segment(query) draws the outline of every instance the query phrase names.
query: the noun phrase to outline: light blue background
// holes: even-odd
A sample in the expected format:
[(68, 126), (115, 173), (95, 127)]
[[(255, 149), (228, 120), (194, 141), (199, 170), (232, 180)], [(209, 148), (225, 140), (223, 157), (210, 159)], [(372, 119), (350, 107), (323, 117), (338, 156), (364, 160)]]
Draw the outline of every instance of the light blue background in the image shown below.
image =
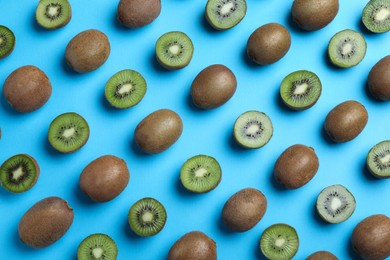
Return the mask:
[[(110, 235), (117, 243), (119, 250), (119, 259), (164, 259), (173, 243), (188, 231), (201, 230), (216, 241), (219, 259), (250, 259), (263, 258), (257, 246), (263, 230), (274, 223), (287, 223), (295, 227), (300, 237), (300, 246), (296, 259), (302, 259), (317, 250), (329, 250), (342, 259), (356, 258), (349, 245), (349, 238), (355, 225), (369, 215), (379, 213), (390, 215), (390, 181), (373, 179), (364, 168), (367, 151), (375, 144), (390, 137), (390, 103), (376, 102), (367, 96), (365, 84), (369, 70), (381, 58), (390, 54), (390, 33), (377, 35), (368, 33), (360, 23), (361, 13), (367, 1), (340, 1), (340, 11), (334, 21), (322, 30), (308, 33), (297, 29), (290, 20), (291, 0), (268, 1), (264, 0), (248, 0), (248, 12), (243, 21), (231, 30), (220, 32), (212, 30), (204, 19), (205, 0), (162, 0), (162, 13), (156, 21), (146, 27), (134, 30), (124, 28), (115, 21), (117, 1), (98, 0), (92, 1), (71, 1), (74, 16), (66, 27), (53, 31), (42, 30), (33, 20), (37, 1), (1, 1), (0, 22), (13, 30), (17, 39), (16, 47), (11, 56), (0, 61), (0, 83), (17, 67), (29, 64), (37, 66), (47, 73), (53, 85), (52, 97), (45, 106), (33, 113), (19, 114), (11, 110), (1, 94), (0, 123), (3, 134), (0, 144), (0, 162), (15, 154), (26, 153), (36, 158), (41, 168), (41, 174), (36, 186), (24, 194), (12, 194), (0, 188), (0, 238), (1, 244), (0, 259), (75, 259), (78, 245), (89, 234), (100, 232)], [(20, 217), (37, 201), (53, 195), (66, 199), (75, 210), (74, 224), (62, 239), (45, 249), (32, 249), (19, 242), (17, 227)], [(89, 162), (104, 154), (112, 154), (125, 159), (131, 172), (131, 182), (121, 195), (111, 202), (100, 204), (91, 202), (78, 188), (79, 174)], [(179, 113), (184, 121), (184, 131), (178, 142), (168, 150), (158, 155), (145, 155), (139, 151), (133, 141), (133, 133), (136, 126), (145, 116), (160, 108), (169, 108)], [(236, 74), (239, 88), (233, 98), (223, 106), (211, 111), (201, 111), (193, 107), (189, 98), (189, 91), (192, 80), (206, 66), (218, 63), (225, 64)], [(298, 190), (283, 190), (273, 181), (272, 170), (277, 157), (289, 146), (299, 143), (314, 147), (320, 159), (320, 170), (311, 182)], [(91, 73), (77, 74), (68, 69), (64, 62), (64, 54), (67, 42), (78, 33), (91, 27), (107, 33), (112, 49), (110, 57), (102, 67)], [(268, 209), (263, 219), (250, 231), (243, 233), (231, 233), (220, 223), (221, 210), (226, 200), (234, 193), (246, 187), (254, 187), (262, 191), (268, 199)], [(292, 34), (292, 47), (283, 59), (270, 66), (256, 66), (246, 58), (245, 50), (247, 38), (257, 27), (270, 22), (277, 22), (286, 26)], [(369, 121), (363, 132), (353, 141), (343, 144), (334, 144), (326, 140), (322, 130), (325, 116), (337, 104), (351, 99), (364, 103), (369, 113)], [(278, 95), (280, 82), (289, 73), (301, 69), (312, 70), (322, 79), (323, 93), (317, 104), (307, 111), (293, 112), (282, 105)], [(72, 111), (79, 113), (89, 122), (91, 133), (89, 141), (80, 151), (66, 155), (54, 152), (46, 140), (49, 123), (59, 114)], [(185, 160), (197, 154), (209, 154), (219, 161), (223, 170), (223, 178), (219, 186), (209, 194), (196, 195), (185, 192), (179, 181), (179, 170)], [(135, 69), (145, 76), (148, 84), (148, 91), (143, 101), (135, 107), (124, 111), (112, 109), (104, 99), (104, 85), (113, 74), (122, 69)], [(232, 130), (235, 119), (246, 110), (257, 110), (266, 112), (273, 121), (275, 132), (269, 144), (258, 150), (244, 150), (238, 147), (232, 139)], [(327, 63), (326, 54), (328, 41), (336, 32), (348, 28), (362, 32), (367, 41), (368, 47), (365, 59), (356, 68), (338, 69)], [(155, 42), (161, 34), (178, 29), (188, 34), (196, 47), (190, 66), (178, 71), (166, 71), (156, 63), (154, 55)], [(357, 201), (356, 211), (346, 222), (335, 225), (326, 224), (315, 214), (314, 205), (318, 194), (325, 186), (342, 183), (354, 194)], [(130, 231), (127, 222), (127, 213), (132, 203), (146, 196), (154, 197), (164, 204), (168, 213), (168, 221), (163, 231), (154, 237), (139, 238)]]

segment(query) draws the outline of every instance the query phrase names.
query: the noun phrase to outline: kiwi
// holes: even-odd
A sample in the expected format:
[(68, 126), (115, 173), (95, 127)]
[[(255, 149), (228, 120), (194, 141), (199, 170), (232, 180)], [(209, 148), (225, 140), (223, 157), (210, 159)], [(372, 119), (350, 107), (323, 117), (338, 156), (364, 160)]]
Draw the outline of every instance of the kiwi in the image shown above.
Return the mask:
[(34, 186), (38, 179), (40, 173), (40, 169), (38, 164), (36, 160), (32, 157), (26, 154), (17, 154), (8, 159), (1, 165), (0, 170), (0, 182), (1, 186), (11, 192), (17, 193), (21, 193), (26, 191), (30, 189)]
[(237, 143), (245, 148), (254, 149), (260, 148), (267, 144), (271, 138), (273, 134), (273, 126), (271, 121), (269, 117), (265, 113), (257, 111), (247, 111), (239, 116), (235, 122), (234, 127), (234, 137)]
[(105, 89), (105, 96), (108, 102), (114, 107), (122, 109), (132, 107), (138, 104), (142, 100), (146, 93), (147, 87), (146, 81), (141, 74), (136, 71), (132, 70), (123, 70), (118, 72), (111, 77), (106, 84)]
[(366, 28), (370, 31), (374, 33), (382, 33), (390, 31), (390, 0), (370, 0), (366, 5), (363, 11), (362, 17), (362, 21)]
[(88, 139), (90, 133), (88, 124), (84, 118), (78, 114), (73, 112), (68, 112), (70, 113), (65, 113), (58, 116), (52, 121), (49, 127), (48, 135), (48, 139), (51, 145), (58, 151), (64, 153), (70, 153), (75, 151), (79, 149), (84, 146)]
[(370, 71), (368, 77), (367, 86), (368, 84), (368, 89), (371, 95), (375, 98), (379, 100), (386, 101), (390, 101), (390, 54), (376, 63)]
[(338, 258), (333, 254), (327, 251), (318, 251), (310, 255), (305, 259), (307, 260), (338, 260)]
[(62, 27), (69, 23), (71, 19), (72, 13), (71, 6), (68, 0), (40, 0), (36, 9), (36, 20), (38, 24), (47, 29), (54, 29)]
[(205, 11), (206, 18), (209, 24), (214, 28), (218, 30), (224, 30), (229, 29), (237, 25), (245, 17), (247, 9), (247, 5), (245, 0), (208, 0), (206, 7), (206, 13)]
[(276, 260), (288, 260), (293, 258), (297, 252), (299, 247), (299, 238), (297, 233), (295, 229), (289, 225), (280, 223), (272, 225), (265, 230), (262, 235), (260, 239), (260, 248), (265, 257), (269, 259)]
[(35, 204), (24, 214), (19, 223), (18, 228), (19, 238), (27, 245), (34, 248), (44, 248), (58, 241), (67, 231), (73, 223), (74, 215), (73, 210), (66, 201), (58, 197), (48, 197), (43, 199)]
[(2, 25), (0, 25), (0, 59), (4, 58), (10, 55), (14, 49), (16, 40), (14, 33), (7, 27)]
[(280, 88), (280, 95), (284, 103), (290, 108), (294, 110), (303, 110), (312, 107), (318, 100), (321, 94), (322, 90), (322, 85), (320, 80), (316, 74), (310, 71), (301, 70), (292, 73), (285, 77), (282, 82)]
[(390, 140), (386, 140), (377, 144), (373, 147), (370, 150), (367, 155), (366, 162), (366, 164), (372, 175), (378, 178), (390, 178)]
[(343, 186), (338, 184), (327, 187), (321, 191), (317, 199), (316, 204), (316, 208), (318, 213), (326, 222), (334, 224), (340, 223), (347, 220), (351, 216), (355, 210), (356, 206), (355, 198), (351, 192)]
[(161, 9), (161, 0), (120, 0), (117, 10), (117, 17), (121, 24), (127, 27), (132, 28), (138, 28), (147, 25), (151, 23), (160, 15)]
[(157, 59), (161, 66), (169, 70), (175, 70), (180, 69), (187, 66), (190, 62), (192, 58), (194, 50), (193, 44), (191, 40), (185, 33), (177, 31), (171, 31), (173, 32), (168, 32), (161, 36), (156, 42), (155, 51)]
[(363, 35), (358, 32), (352, 30), (346, 29), (335, 34), (331, 39), (328, 45), (328, 54), (331, 62), (336, 66), (343, 68), (349, 68), (355, 66), (361, 62), (365, 56), (367, 47), (367, 45)]
[(116, 243), (110, 236), (100, 233), (90, 235), (83, 240), (80, 244), (78, 248), (77, 255), (78, 260), (116, 260), (118, 253), (118, 249)]
[(128, 221), (131, 229), (139, 236), (146, 237), (155, 235), (161, 231), (164, 227), (167, 219), (167, 214), (165, 208), (158, 200), (151, 198), (143, 198), (133, 204), (129, 211), (128, 216)]
[(210, 191), (217, 187), (221, 180), (222, 176), (222, 170), (217, 160), (211, 156), (203, 155), (197, 155), (187, 160), (183, 165), (180, 171), (180, 179), (184, 187), (188, 190), (197, 193), (205, 193)]

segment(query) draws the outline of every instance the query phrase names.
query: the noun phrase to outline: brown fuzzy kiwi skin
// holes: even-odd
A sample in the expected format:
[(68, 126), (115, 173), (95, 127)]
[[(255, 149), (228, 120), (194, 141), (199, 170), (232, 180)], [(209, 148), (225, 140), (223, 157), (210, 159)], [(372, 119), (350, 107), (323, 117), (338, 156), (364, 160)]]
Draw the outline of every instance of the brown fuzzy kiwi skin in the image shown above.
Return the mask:
[(161, 0), (120, 0), (117, 10), (117, 17), (120, 23), (126, 27), (131, 28), (136, 28), (141, 27), (147, 25), (151, 23), (160, 15), (161, 9)]
[(52, 244), (61, 238), (68, 230), (73, 222), (74, 216), (73, 210), (66, 201), (58, 197), (48, 197), (38, 202), (29, 209), (23, 216), (18, 225), (18, 231), (20, 239), (29, 246), (35, 248), (43, 248)]
[(291, 189), (296, 189), (301, 187), (308, 183), (315, 175), (317, 173), (319, 166), (319, 160), (313, 148), (300, 144), (295, 145), (291, 146), (284, 151), (277, 160), (274, 166), (274, 175), (278, 182), (286, 188)]
[(213, 109), (221, 106), (227, 102), (234, 94), (237, 88), (237, 82), (236, 78), (234, 74), (230, 69), (223, 65), (216, 64), (207, 67), (200, 72), (196, 77), (192, 83), (191, 88), (191, 95), (193, 102), (198, 108), (205, 109)]
[(270, 23), (262, 26), (255, 30), (251, 35), (248, 40), (247, 45), (247, 53), (250, 59), (256, 63), (262, 65), (266, 65), (271, 64), (276, 62), (286, 55), (291, 45), (291, 37), (289, 31), (283, 26), (279, 24), (275, 23)]
[(127, 186), (130, 178), (130, 174), (126, 162), (122, 159), (112, 155), (104, 155), (94, 160), (85, 167), (80, 176), (79, 183), (81, 190), (94, 201), (99, 202), (107, 202), (117, 197)]
[(378, 260), (385, 259), (390, 256), (390, 218), (382, 214), (375, 214), (377, 215), (372, 215), (366, 218), (359, 223), (357, 225), (354, 229), (352, 234), (351, 241), (352, 246), (355, 251), (362, 259), (371, 260)]
[(306, 260), (338, 260), (338, 258), (333, 254), (327, 251), (317, 251), (306, 258)]
[(361, 133), (365, 127), (368, 121), (368, 113), (364, 106), (356, 101), (350, 100), (342, 103), (338, 105), (330, 111), (325, 120), (324, 128), (330, 139), (337, 143), (341, 143), (350, 141), (357, 137)]
[(304, 30), (309, 31), (313, 31), (321, 29), (328, 25), (336, 16), (338, 12), (339, 8), (339, 0), (294, 0), (292, 7), (292, 17), (294, 21), (298, 26)]
[(242, 232), (247, 231), (254, 227), (263, 217), (267, 209), (267, 200), (263, 193), (257, 189), (251, 188), (247, 188), (239, 191), (229, 198), (229, 200), (225, 204), (222, 211), (222, 219), (225, 224), (229, 229), (233, 231)]
[(178, 140), (182, 133), (183, 129), (183, 124), (181, 119), (179, 115), (175, 112), (171, 110), (167, 109), (161, 109), (152, 113), (143, 119), (136, 127), (134, 135), (135, 141), (139, 148), (146, 153), (150, 154), (154, 154), (159, 153), (167, 149), (171, 146)]
[(111, 49), (109, 41), (106, 35), (102, 32), (94, 29), (90, 29), (82, 32), (76, 35), (68, 44), (66, 48), (65, 57), (66, 61), (71, 68), (77, 72), (82, 73), (89, 72), (95, 70), (105, 63), (109, 56)]
[(386, 101), (390, 101), (390, 55), (388, 55), (375, 64), (369, 73), (368, 78), (368, 88), (371, 95), (375, 98), (379, 100)]
[(3, 93), (6, 99), (11, 106), (17, 111), (21, 113), (25, 113), (34, 111), (42, 107), (48, 101), (51, 96), (52, 92), (52, 86), (48, 77), (43, 71), (36, 67), (31, 65), (26, 65), (28, 66), (23, 66), (17, 69), (10, 74), (6, 80), (3, 87)]
[(187, 259), (196, 260), (217, 260), (217, 250), (215, 241), (213, 240), (203, 233), (198, 231), (194, 231), (186, 234), (176, 241), (169, 251), (168, 256), (168, 260), (189, 260)]

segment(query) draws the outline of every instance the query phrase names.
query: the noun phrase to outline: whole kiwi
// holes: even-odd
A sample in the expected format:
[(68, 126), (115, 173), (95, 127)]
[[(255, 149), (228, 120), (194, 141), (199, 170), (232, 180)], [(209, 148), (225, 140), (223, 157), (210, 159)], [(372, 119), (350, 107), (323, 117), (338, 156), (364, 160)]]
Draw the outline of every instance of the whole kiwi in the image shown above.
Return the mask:
[(390, 101), (390, 55), (388, 55), (375, 64), (371, 70), (368, 76), (368, 87), (369, 91), (374, 98), (385, 101)]
[(307, 31), (311, 31), (318, 30), (324, 27), (330, 23), (336, 16), (338, 12), (339, 8), (339, 0), (294, 0), (292, 7), (292, 17), (299, 27)]
[(306, 258), (306, 260), (338, 260), (338, 258), (333, 254), (327, 251), (317, 251)]
[(174, 244), (170, 249), (168, 255), (168, 260), (217, 260), (217, 253), (216, 244), (214, 240), (213, 240), (203, 233), (198, 231), (194, 231), (186, 234), (179, 239)]
[(143, 119), (137, 126), (135, 130), (134, 137), (136, 142), (140, 149), (146, 153), (153, 154), (159, 153), (167, 149), (171, 146), (178, 140), (182, 133), (183, 129), (183, 124), (181, 119), (179, 115), (173, 111), (168, 109), (161, 109), (152, 113)]
[(284, 151), (277, 160), (274, 166), (274, 175), (277, 180), (285, 187), (291, 189), (295, 189), (301, 187), (310, 181), (314, 177), (318, 170), (319, 166), (319, 161), (317, 156), (313, 148), (300, 144), (295, 145), (291, 146)]
[(265, 65), (274, 63), (284, 57), (288, 51), (291, 45), (291, 37), (289, 31), (283, 26), (279, 24), (275, 23), (270, 23), (262, 26), (255, 30), (251, 35), (248, 40), (247, 45), (247, 53), (250, 59), (256, 63), (261, 65)]
[(159, 15), (161, 11), (161, 0), (120, 0), (117, 10), (117, 17), (121, 24), (127, 27), (132, 28), (136, 28), (144, 26), (149, 24), (153, 22)]
[(18, 229), (20, 239), (26, 244), (34, 248), (41, 248), (49, 246), (61, 238), (68, 230), (73, 222), (74, 216), (73, 210), (66, 201), (58, 197), (48, 197), (38, 202), (27, 211), (19, 222)]
[(252, 228), (261, 220), (265, 213), (267, 208), (267, 200), (261, 191), (253, 188), (247, 188), (239, 191), (229, 198), (229, 199), (225, 204), (223, 208), (222, 215), (223, 222), (225, 223), (228, 228), (234, 231), (243, 232), (248, 230)]
[(95, 70), (101, 66), (108, 58), (111, 50), (109, 41), (106, 35), (100, 31), (92, 29), (81, 32), (76, 35), (68, 44), (66, 48), (65, 58), (68, 64), (71, 68), (77, 72), (82, 73), (89, 72)]
[(93, 200), (97, 202), (106, 202), (111, 200), (118, 196), (127, 186), (130, 178), (130, 174), (126, 162), (122, 159), (112, 155), (105, 155), (96, 159), (87, 165), (81, 173), (79, 183), (81, 190)]
[(360, 257), (367, 260), (376, 260), (385, 259), (390, 256), (390, 218), (382, 214), (376, 214), (368, 217), (363, 220), (354, 228), (351, 239), (351, 243), (353, 248)]
[(7, 78), (4, 84), (3, 89), (3, 93), (6, 99), (11, 106), (17, 111), (22, 113), (35, 111), (44, 105), (49, 99), (52, 93), (52, 87), (48, 77), (43, 71), (36, 67), (31, 65), (27, 65), (19, 68), (12, 72)]
[(192, 83), (191, 89), (191, 93), (192, 99), (195, 105), (200, 108), (205, 109), (212, 109), (221, 106), (227, 102), (234, 94), (236, 90), (237, 86), (237, 81), (235, 76), (231, 70), (223, 65), (218, 64), (209, 66), (201, 71), (196, 77)]
[(324, 127), (326, 132), (331, 139), (335, 142), (340, 143), (349, 141), (355, 138), (362, 132), (366, 125), (368, 120), (368, 113), (363, 105), (356, 101), (350, 100), (351, 101), (346, 101), (338, 105), (330, 111), (326, 118)]

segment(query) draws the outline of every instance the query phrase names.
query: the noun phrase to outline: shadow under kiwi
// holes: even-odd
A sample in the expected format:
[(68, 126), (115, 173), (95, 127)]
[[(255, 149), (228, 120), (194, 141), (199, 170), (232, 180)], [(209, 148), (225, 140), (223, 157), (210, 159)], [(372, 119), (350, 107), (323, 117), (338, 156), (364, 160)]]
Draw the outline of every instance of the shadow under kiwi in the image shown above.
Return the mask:
[(64, 57), (61, 62), (63, 63), (61, 64), (64, 71), (67, 75), (74, 76), (80, 76), (84, 73), (79, 73), (75, 71), (71, 68), (67, 62), (65, 56), (65, 52), (63, 56)]
[(352, 232), (351, 235), (349, 239), (347, 239), (346, 243), (345, 247), (346, 246), (348, 254), (351, 260), (352, 259), (363, 259), (359, 257), (353, 248), (351, 241)]
[(232, 128), (232, 133), (227, 135), (228, 137), (228, 142), (229, 146), (233, 151), (238, 152), (246, 152), (248, 153), (252, 151), (250, 150), (256, 150), (258, 149), (254, 149), (246, 148), (237, 143), (237, 141), (235, 139), (233, 130)]
[(179, 177), (178, 177), (175, 182), (175, 189), (179, 195), (183, 198), (183, 197), (188, 198), (193, 198), (198, 196), (202, 196), (202, 194), (195, 193), (188, 190), (184, 187)]
[(361, 18), (359, 18), (357, 26), (361, 32), (367, 36), (373, 36), (378, 34), (373, 32), (372, 32), (369, 30), (367, 28), (364, 24)]
[(23, 242), (21, 240), (18, 231), (17, 227), (13, 233), (13, 242), (16, 248), (21, 252), (25, 252), (31, 254), (37, 250), (27, 245)]
[(254, 240), (254, 255), (255, 259), (262, 260), (267, 260), (267, 259), (262, 253), (260, 247), (260, 242), (261, 236), (256, 240)]
[(363, 177), (364, 177), (366, 181), (373, 182), (377, 182), (381, 180), (381, 179), (376, 177), (372, 174), (368, 168), (367, 164), (366, 163), (366, 159), (364, 159), (362, 163), (362, 167), (361, 167), (363, 175)]
[(291, 11), (291, 8), (290, 8), (285, 17), (285, 23), (288, 27), (289, 29), (295, 33), (309, 33), (312, 31), (307, 31), (298, 26), (298, 25), (293, 19)]
[(118, 109), (112, 106), (107, 100), (104, 93), (101, 95), (100, 96), (100, 102), (102, 106), (103, 106), (105, 110), (110, 112), (119, 111), (119, 112), (123, 110), (127, 110), (125, 109)]
[(251, 60), (248, 55), (247, 52), (247, 46), (245, 45), (242, 51), (242, 58), (244, 62), (244, 63), (248, 68), (253, 69), (260, 69), (264, 66), (259, 64), (258, 64)]
[(319, 215), (317, 211), (316, 206), (317, 196), (314, 201), (310, 204), (311, 210), (311, 211), (313, 218), (317, 224), (323, 227), (328, 227), (334, 224), (331, 224), (322, 219), (320, 215)]
[(153, 51), (150, 55), (150, 63), (153, 70), (158, 73), (162, 74), (166, 74), (170, 72), (170, 70), (166, 69), (165, 68), (161, 66), (156, 57), (155, 51)]
[(211, 110), (213, 109), (202, 109), (197, 107), (194, 103), (192, 99), (192, 98), (190, 91), (186, 97), (186, 102), (187, 106), (191, 111), (195, 113), (202, 114), (206, 113)]
[(333, 71), (338, 72), (342, 72), (347, 68), (342, 68), (335, 65), (334, 65), (330, 59), (328, 52), (328, 47), (326, 47), (323, 53), (323, 59), (324, 59), (327, 66), (327, 67)]
[(98, 206), (101, 203), (95, 202), (86, 195), (81, 189), (79, 183), (79, 181), (78, 180), (74, 186), (74, 193), (78, 201), (82, 203), (84, 205)]
[(242, 232), (239, 232), (233, 231), (228, 228), (224, 222), (222, 218), (222, 213), (221, 211), (221, 216), (219, 216), (217, 225), (218, 225), (219, 230), (222, 234), (226, 236), (230, 235), (230, 236), (234, 235), (238, 235)]
[(338, 144), (332, 140), (326, 132), (324, 126), (324, 122), (322, 125), (321, 123), (320, 129), (320, 131), (319, 129), (322, 138), (326, 144), (331, 146), (335, 146)]
[(136, 156), (136, 157), (145, 158), (153, 155), (150, 155), (142, 151), (139, 147), (135, 141), (134, 137), (132, 137), (132, 139), (130, 141), (130, 147), (132, 151), (133, 151)]
[(126, 237), (133, 241), (138, 240), (138, 241), (142, 239), (144, 237), (139, 236), (134, 232), (131, 229), (128, 220), (127, 216), (123, 221), (123, 231)]
[(4, 111), (10, 115), (17, 117), (19, 117), (23, 116), (28, 113), (22, 113), (18, 112), (14, 109), (12, 107), (5, 98), (4, 95), (1, 95), (0, 100), (1, 105), (4, 109)]
[(276, 92), (275, 93), (275, 103), (280, 111), (281, 111), (286, 114), (295, 114), (301, 112), (289, 108), (283, 101), (280, 95), (280, 87), (278, 87)]
[(125, 26), (119, 21), (117, 14), (117, 8), (115, 8), (112, 15), (112, 24), (115, 29), (122, 32), (128, 32), (132, 30), (132, 29)]
[(280, 192), (286, 192), (290, 190), (286, 188), (275, 178), (273, 170), (273, 166), (272, 169), (269, 175), (269, 180), (273, 188)]
[(44, 149), (46, 153), (47, 154), (53, 157), (58, 157), (62, 155), (62, 153), (61, 153), (55, 149), (53, 147), (50, 143), (48, 139), (48, 137), (45, 133), (45, 135), (43, 135), (43, 139), (42, 141), (44, 144)]
[(213, 28), (209, 23), (206, 18), (205, 13), (205, 12), (201, 11), (199, 17), (199, 23), (206, 32), (210, 34), (219, 33), (223, 32), (223, 30), (218, 30)]

